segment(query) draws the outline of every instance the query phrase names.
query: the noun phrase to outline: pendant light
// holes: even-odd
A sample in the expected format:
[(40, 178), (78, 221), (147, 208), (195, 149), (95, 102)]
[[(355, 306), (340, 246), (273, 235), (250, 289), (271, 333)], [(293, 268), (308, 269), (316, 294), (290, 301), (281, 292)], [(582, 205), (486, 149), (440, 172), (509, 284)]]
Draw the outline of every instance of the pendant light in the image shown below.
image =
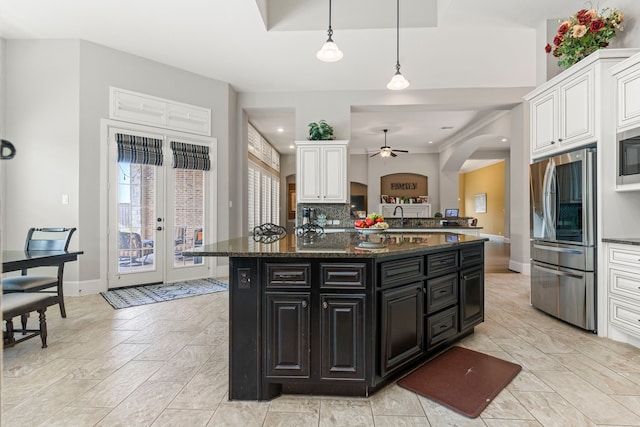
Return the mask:
[(391, 90), (401, 90), (406, 88), (409, 86), (410, 82), (404, 78), (404, 76), (400, 73), (399, 52), (399, 0), (397, 0), (397, 53), (396, 72), (390, 81), (387, 85), (387, 88)]
[(339, 49), (335, 43), (332, 38), (333, 31), (331, 25), (331, 0), (329, 0), (329, 17), (328, 38), (320, 50), (316, 54), (317, 59), (324, 62), (337, 62), (343, 58), (343, 53)]

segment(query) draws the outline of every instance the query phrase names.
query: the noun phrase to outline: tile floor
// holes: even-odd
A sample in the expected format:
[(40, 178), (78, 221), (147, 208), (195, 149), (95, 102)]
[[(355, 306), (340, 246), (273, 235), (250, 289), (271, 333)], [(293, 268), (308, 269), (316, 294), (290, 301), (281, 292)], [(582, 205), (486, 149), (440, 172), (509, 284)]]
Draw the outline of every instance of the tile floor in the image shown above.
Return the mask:
[(640, 426), (640, 350), (583, 332), (538, 312), (528, 305), (528, 276), (512, 273), (488, 273), (486, 279), (486, 321), (476, 329), (476, 333), (462, 341), (461, 345), (521, 364), (524, 369), (477, 419), (468, 419), (429, 400), (392, 384), (369, 398), (283, 396), (270, 402), (228, 402), (227, 397), (227, 342), (228, 292), (220, 293), (114, 311), (99, 295), (67, 298), (68, 319), (61, 319), (57, 310), (49, 309), (49, 348), (42, 350), (35, 338), (3, 352), (2, 426), (380, 426)]

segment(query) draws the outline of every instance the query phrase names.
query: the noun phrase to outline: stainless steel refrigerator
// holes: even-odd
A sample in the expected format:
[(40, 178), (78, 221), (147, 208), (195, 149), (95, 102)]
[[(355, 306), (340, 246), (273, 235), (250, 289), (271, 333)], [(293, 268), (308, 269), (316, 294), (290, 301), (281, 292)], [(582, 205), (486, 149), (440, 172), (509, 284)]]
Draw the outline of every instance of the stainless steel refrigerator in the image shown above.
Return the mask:
[(587, 330), (596, 332), (596, 148), (587, 148), (537, 161), (530, 165), (530, 182), (531, 270), (531, 302), (533, 306), (562, 320)]

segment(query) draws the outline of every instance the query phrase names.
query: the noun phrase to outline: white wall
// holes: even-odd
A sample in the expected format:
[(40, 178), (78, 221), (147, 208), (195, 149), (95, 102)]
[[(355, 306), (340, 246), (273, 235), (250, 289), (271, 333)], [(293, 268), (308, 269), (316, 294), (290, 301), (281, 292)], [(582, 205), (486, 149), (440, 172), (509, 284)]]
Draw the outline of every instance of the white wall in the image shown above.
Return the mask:
[[(22, 248), (28, 228), (35, 226), (43, 227), (54, 226), (78, 227), (79, 221), (79, 100), (79, 41), (33, 41), (9, 40), (6, 44), (6, 83), (7, 87), (5, 136), (17, 146), (17, 156), (5, 165), (6, 178), (4, 230), (3, 248)], [(65, 270), (66, 279), (78, 280), (79, 263), (71, 263)], [(71, 248), (78, 249), (83, 230), (79, 230), (72, 241)], [(69, 195), (69, 205), (63, 205), (60, 200), (63, 194)]]
[[(70, 281), (96, 281), (106, 274), (100, 270), (100, 260), (107, 255), (100, 251), (101, 241), (105, 238), (100, 229), (101, 218), (107, 214), (100, 210), (98, 201), (105, 164), (100, 157), (100, 119), (108, 117), (110, 85), (212, 109), (213, 135), (217, 140), (219, 184), (216, 192), (218, 210), (215, 214), (218, 238), (227, 239), (231, 225), (240, 220), (229, 208), (229, 192), (235, 191), (235, 180), (225, 179), (230, 173), (230, 148), (236, 140), (235, 117), (236, 112), (235, 93), (228, 84), (204, 77), (85, 41), (38, 41), (8, 40), (7, 45), (7, 107), (6, 136), (18, 144), (20, 156), (7, 165), (7, 180), (10, 184), (5, 193), (8, 208), (4, 222), (7, 233), (3, 248), (22, 247), (29, 226), (76, 226), (79, 230), (72, 240), (72, 247), (85, 251), (77, 263), (71, 263), (65, 273)], [(70, 204), (62, 205), (61, 194), (69, 194)]]

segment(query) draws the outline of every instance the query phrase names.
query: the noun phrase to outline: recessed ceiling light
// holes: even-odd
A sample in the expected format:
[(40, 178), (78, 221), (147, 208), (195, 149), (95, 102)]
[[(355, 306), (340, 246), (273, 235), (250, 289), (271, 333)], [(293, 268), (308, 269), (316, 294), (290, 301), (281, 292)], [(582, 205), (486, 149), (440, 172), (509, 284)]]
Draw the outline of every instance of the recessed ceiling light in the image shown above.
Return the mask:
[(453, 129), (453, 126), (442, 126), (441, 129), (444, 130), (449, 130)]
[(291, 149), (295, 148), (294, 145), (290, 145), (289, 148)]
[(277, 128), (277, 132), (281, 133), (285, 131), (284, 130), (282, 127), (278, 127), (280, 128)]
[(501, 142), (507, 142), (507, 138), (503, 138), (502, 137)]
[(432, 141), (428, 141), (428, 144), (432, 144), (434, 142)]

